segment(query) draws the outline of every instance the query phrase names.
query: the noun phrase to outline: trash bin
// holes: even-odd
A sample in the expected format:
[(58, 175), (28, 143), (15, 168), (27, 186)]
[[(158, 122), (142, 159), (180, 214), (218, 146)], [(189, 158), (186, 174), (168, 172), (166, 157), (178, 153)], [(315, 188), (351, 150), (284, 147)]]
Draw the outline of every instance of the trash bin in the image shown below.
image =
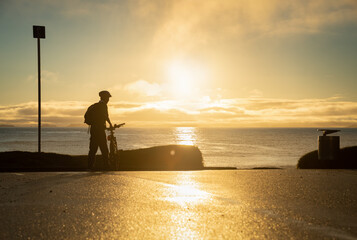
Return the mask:
[(323, 136), (318, 136), (318, 160), (327, 161), (335, 161), (338, 159), (340, 148), (340, 136), (328, 136), (326, 135), (331, 134), (340, 131), (340, 130), (320, 129), (317, 130), (323, 132)]

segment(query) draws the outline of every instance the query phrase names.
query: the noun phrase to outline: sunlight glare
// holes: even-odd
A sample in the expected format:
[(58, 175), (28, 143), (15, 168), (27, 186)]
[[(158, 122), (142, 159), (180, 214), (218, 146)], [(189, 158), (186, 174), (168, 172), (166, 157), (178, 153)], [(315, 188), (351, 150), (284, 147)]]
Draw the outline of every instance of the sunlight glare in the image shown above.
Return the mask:
[(196, 128), (192, 127), (177, 127), (175, 130), (176, 143), (180, 145), (192, 145), (192, 146), (196, 144), (197, 137), (196, 134)]
[(194, 180), (190, 174), (183, 174), (185, 175), (178, 176), (177, 185), (171, 185), (171, 190), (170, 197), (166, 198), (169, 201), (174, 202), (180, 205), (181, 206), (185, 206), (188, 204), (196, 204), (209, 198), (209, 193), (206, 192), (199, 189), (198, 185)]
[(179, 98), (186, 97), (196, 97), (199, 93), (200, 85), (204, 77), (204, 72), (200, 66), (196, 63), (188, 61), (174, 61), (169, 64), (167, 69), (168, 75), (171, 87), (171, 95)]

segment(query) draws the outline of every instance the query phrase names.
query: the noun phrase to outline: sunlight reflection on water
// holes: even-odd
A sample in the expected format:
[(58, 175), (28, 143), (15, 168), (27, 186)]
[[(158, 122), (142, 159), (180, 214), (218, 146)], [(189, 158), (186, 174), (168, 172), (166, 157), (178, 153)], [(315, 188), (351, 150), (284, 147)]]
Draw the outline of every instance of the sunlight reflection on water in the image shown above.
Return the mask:
[(195, 145), (197, 140), (196, 129), (197, 128), (191, 127), (177, 127), (174, 132), (177, 144), (184, 145)]

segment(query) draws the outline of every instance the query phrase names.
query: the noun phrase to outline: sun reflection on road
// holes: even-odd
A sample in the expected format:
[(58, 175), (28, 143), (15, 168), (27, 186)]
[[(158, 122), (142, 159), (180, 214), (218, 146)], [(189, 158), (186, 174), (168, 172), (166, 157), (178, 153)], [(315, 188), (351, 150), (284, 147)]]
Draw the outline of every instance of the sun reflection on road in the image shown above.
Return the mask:
[(202, 228), (202, 220), (200, 214), (198, 214), (196, 207), (200, 204), (205, 204), (206, 201), (210, 201), (211, 197), (209, 193), (200, 189), (199, 183), (195, 181), (194, 177), (195, 176), (188, 172), (177, 174), (176, 184), (168, 184), (168, 189), (167, 196), (164, 200), (171, 202), (180, 206), (180, 207), (172, 212), (170, 218), (174, 227), (170, 229), (171, 239), (203, 239), (202, 232), (205, 228)]
[(176, 186), (172, 187), (172, 193), (173, 193), (171, 197), (167, 198), (168, 201), (174, 202), (182, 206), (186, 206), (188, 204), (195, 204), (206, 199), (208, 194), (207, 192), (202, 191), (198, 189), (193, 186), (185, 185), (179, 185), (181, 186)]
[(203, 201), (207, 200), (209, 197), (209, 193), (206, 192), (199, 189), (198, 183), (194, 180), (191, 174), (187, 173), (184, 174), (176, 176), (178, 177), (176, 185), (170, 185), (170, 190), (169, 197), (166, 198), (168, 201), (177, 203), (181, 206), (192, 205), (194, 205)]
[(176, 140), (177, 144), (184, 145), (195, 145), (197, 140), (196, 132), (196, 128), (192, 127), (178, 127), (174, 130), (175, 132)]

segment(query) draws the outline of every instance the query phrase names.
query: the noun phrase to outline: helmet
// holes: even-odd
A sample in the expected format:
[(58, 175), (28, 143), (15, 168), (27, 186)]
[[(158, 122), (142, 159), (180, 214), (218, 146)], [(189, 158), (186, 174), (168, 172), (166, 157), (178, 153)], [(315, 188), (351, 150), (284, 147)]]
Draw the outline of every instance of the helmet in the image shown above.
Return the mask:
[(99, 92), (99, 95), (101, 98), (106, 97), (112, 97), (110, 93), (108, 91), (104, 90), (104, 91)]

